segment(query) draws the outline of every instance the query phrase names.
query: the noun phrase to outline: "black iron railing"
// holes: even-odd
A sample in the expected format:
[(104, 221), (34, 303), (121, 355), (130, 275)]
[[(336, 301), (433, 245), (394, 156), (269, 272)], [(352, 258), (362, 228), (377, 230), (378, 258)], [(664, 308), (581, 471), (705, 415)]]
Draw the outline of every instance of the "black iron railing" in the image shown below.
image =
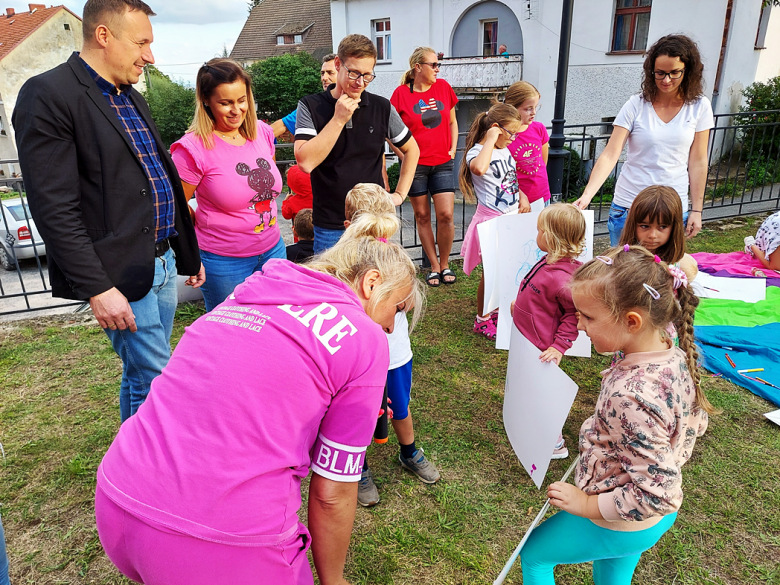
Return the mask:
[[(703, 219), (710, 220), (780, 210), (780, 110), (714, 116), (716, 125), (710, 133), (708, 178), (706, 187)], [(21, 225), (26, 227), (24, 245), (35, 252), (29, 259), (19, 259), (16, 255), (19, 243), (19, 220), (12, 216), (5, 205), (10, 198), (26, 199), (22, 177), (0, 177), (0, 189), (4, 204), (0, 210), (0, 315), (5, 315), (80, 305), (77, 303), (52, 301), (44, 257), (27, 205), (22, 205)], [(573, 201), (581, 194), (594, 163), (608, 142), (612, 127), (609, 123), (566, 125), (566, 144), (569, 154), (564, 168), (563, 199)], [(595, 213), (595, 235), (604, 235), (615, 182), (622, 166), (620, 161), (590, 204)], [(403, 222), (399, 235), (401, 243), (417, 261), (424, 260), (411, 206), (407, 201), (398, 212)], [(453, 255), (457, 255), (476, 206), (464, 202), (456, 190), (455, 224), (456, 228)], [(292, 144), (278, 144), (279, 157), (277, 164), (282, 172), (292, 163)], [(436, 234), (435, 214), (431, 212), (433, 229)], [(14, 164), (18, 161), (4, 160), (0, 165)], [(459, 155), (463, 155), (462, 140)]]

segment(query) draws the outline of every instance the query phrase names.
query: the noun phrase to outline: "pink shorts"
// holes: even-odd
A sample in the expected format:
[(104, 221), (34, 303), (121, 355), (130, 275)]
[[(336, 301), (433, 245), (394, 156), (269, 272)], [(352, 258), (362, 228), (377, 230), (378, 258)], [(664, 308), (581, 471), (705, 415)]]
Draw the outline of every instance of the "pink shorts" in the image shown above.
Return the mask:
[(249, 583), (272, 583), (280, 585), (313, 585), (313, 578), (307, 555), (311, 537), (302, 523), (299, 533), (277, 546), (234, 546), (206, 541), (172, 530), (160, 525), (146, 522), (127, 512), (112, 501), (98, 485), (96, 492), (95, 509), (99, 538), (108, 557), (122, 574), (134, 581), (148, 585), (211, 585)]

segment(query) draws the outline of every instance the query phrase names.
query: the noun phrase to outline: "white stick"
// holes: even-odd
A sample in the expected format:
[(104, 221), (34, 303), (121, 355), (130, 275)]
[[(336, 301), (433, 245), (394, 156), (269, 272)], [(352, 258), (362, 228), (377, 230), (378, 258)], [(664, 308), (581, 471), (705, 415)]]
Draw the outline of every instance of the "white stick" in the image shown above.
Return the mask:
[[(544, 505), (531, 524), (523, 538), (515, 549), (499, 575), (492, 585), (502, 585), (505, 579), (515, 562), (521, 551), (534, 529), (544, 516), (549, 508), (550, 502), (549, 497)], [(580, 459), (579, 455), (568, 469), (560, 481), (565, 482), (575, 468)]]

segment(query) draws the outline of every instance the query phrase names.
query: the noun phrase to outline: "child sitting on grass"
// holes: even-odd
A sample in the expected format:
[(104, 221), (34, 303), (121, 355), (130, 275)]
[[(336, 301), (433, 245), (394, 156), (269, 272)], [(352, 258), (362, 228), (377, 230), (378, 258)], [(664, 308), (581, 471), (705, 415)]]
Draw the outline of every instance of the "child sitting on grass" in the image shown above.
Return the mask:
[(749, 235), (745, 239), (745, 252), (750, 254), (759, 260), (764, 267), (768, 269), (780, 272), (780, 254), (773, 254), (776, 249), (780, 246), (780, 211), (768, 217), (761, 225), (755, 237)]

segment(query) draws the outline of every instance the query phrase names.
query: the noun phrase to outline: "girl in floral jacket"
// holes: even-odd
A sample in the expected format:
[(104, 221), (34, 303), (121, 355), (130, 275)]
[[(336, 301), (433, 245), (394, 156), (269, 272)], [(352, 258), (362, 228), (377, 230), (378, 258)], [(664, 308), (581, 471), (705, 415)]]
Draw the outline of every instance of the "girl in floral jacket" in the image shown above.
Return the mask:
[[(629, 585), (642, 552), (651, 548), (674, 523), (683, 498), (681, 468), (691, 456), (696, 439), (706, 431), (708, 414), (714, 411), (700, 387), (693, 336), (693, 313), (698, 300), (689, 289), (684, 271), (667, 265), (644, 248), (625, 245), (582, 266), (574, 275), (570, 286), (579, 317), (578, 329), (586, 331), (598, 352), (623, 350), (625, 356), (602, 374), (604, 379), (594, 415), (583, 423), (580, 433), (580, 458), (576, 473), (576, 486), (561, 482), (552, 483), (547, 490), (552, 505), (562, 509), (533, 532), (522, 552), (523, 581), (525, 585), (552, 584), (554, 565), (593, 561), (594, 584)], [(665, 330), (671, 321), (679, 332), (679, 347), (675, 347)]]

